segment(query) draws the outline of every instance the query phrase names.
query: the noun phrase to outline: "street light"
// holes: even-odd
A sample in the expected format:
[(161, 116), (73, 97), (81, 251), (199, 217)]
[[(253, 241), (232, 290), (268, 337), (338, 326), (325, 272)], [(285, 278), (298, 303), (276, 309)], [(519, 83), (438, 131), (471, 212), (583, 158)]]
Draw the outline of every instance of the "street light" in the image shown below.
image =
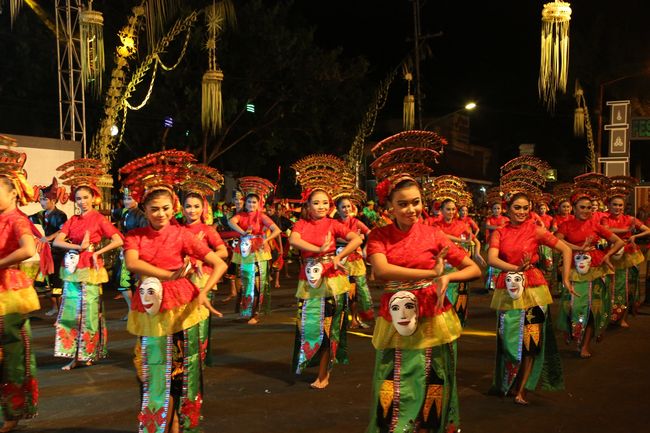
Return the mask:
[(456, 114), (463, 111), (471, 111), (477, 108), (477, 104), (472, 101), (466, 103), (464, 107), (458, 109), (444, 115), (431, 120), (421, 129), (426, 130), (431, 126), (439, 123), (443, 120)]
[(476, 108), (477, 106), (478, 105), (474, 102), (470, 102), (465, 105), (464, 109), (468, 110), (472, 110)]

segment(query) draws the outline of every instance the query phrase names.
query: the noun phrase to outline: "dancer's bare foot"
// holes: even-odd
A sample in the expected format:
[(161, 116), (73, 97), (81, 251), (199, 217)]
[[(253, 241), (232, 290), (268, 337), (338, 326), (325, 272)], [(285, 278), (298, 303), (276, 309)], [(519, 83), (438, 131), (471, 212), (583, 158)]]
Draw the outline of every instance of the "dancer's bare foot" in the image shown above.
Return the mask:
[(85, 362), (85, 366), (89, 367), (94, 365), (95, 363), (96, 362), (90, 360)]
[(77, 361), (75, 360), (73, 360), (61, 368), (64, 371), (68, 371), (73, 369), (77, 367)]
[(220, 301), (223, 303), (227, 303), (231, 301), (232, 299), (236, 298), (237, 295), (231, 293), (231, 294), (222, 300)]
[(259, 323), (259, 318), (256, 316), (255, 316), (248, 320), (247, 324), (251, 325), (255, 325)]
[(516, 395), (514, 399), (514, 403), (518, 405), (529, 405), (529, 403), (523, 396), (518, 394), (519, 395)]
[(274, 286), (274, 288), (281, 288), (281, 286), (279, 282), (276, 282)]
[(309, 385), (313, 389), (323, 389), (327, 387), (329, 383), (329, 378), (326, 378), (323, 380), (318, 379)]
[(591, 357), (592, 355), (587, 349), (583, 348), (580, 352), (579, 354), (580, 358), (585, 359), (587, 359)]
[(624, 320), (623, 319), (620, 323), (620, 327), (623, 328), (628, 328), (631, 326)]
[(352, 321), (349, 327), (351, 329), (358, 329), (360, 327), (359, 322), (355, 320), (356, 321)]
[(7, 433), (12, 431), (16, 428), (18, 424), (18, 420), (7, 420), (0, 429), (0, 433)]

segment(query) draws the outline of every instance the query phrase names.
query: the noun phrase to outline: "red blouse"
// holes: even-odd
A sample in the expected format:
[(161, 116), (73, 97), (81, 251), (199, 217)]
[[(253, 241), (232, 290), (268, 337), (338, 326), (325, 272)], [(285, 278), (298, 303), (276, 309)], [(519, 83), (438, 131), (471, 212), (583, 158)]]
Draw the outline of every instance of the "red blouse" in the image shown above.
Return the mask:
[(258, 211), (254, 212), (249, 212), (243, 211), (235, 215), (239, 218), (237, 223), (242, 230), (247, 231), (249, 228), (252, 229), (252, 235), (261, 236), (265, 234), (265, 230), (269, 227), (274, 224), (270, 217)]
[(553, 224), (552, 222), (553, 227), (557, 230), (561, 224), (567, 221), (575, 219), (575, 216), (571, 214), (567, 214), (569, 215), (556, 215), (553, 219)]
[(204, 242), (200, 241), (187, 229), (179, 225), (170, 224), (159, 230), (155, 230), (151, 227), (137, 228), (128, 232), (124, 245), (124, 250), (137, 250), (139, 254), (139, 259), (159, 268), (172, 271), (183, 267), (185, 255), (198, 260), (203, 260), (208, 253), (212, 251)]
[(338, 218), (337, 220), (350, 231), (352, 231), (356, 233), (360, 233), (366, 235), (370, 232), (370, 229), (361, 221), (354, 217), (349, 217), (345, 220)]
[[(68, 243), (81, 244), (85, 235), (88, 230), (90, 237), (90, 243), (96, 245), (104, 238), (109, 238), (116, 234), (122, 236), (118, 229), (111, 224), (104, 215), (93, 209), (81, 215), (75, 215), (66, 221), (61, 229), (61, 233), (65, 233)], [(83, 269), (93, 266), (92, 261), (92, 251), (84, 251), (79, 253), (79, 261), (77, 269)], [(100, 256), (98, 259), (98, 265), (103, 268), (103, 261)]]
[(385, 255), (389, 263), (395, 265), (412, 269), (432, 269), (435, 265), (435, 258), (444, 247), (449, 247), (446, 259), (452, 266), (457, 267), (467, 255), (465, 251), (450, 241), (444, 233), (438, 228), (419, 223), (414, 223), (407, 232), (402, 231), (394, 224), (375, 229), (370, 232), (367, 245), (367, 256), (380, 253)]
[(601, 225), (607, 228), (628, 229), (626, 232), (617, 234), (621, 239), (626, 240), (632, 235), (632, 231), (628, 230), (633, 226), (637, 229), (640, 229), (643, 224), (640, 220), (632, 216), (628, 215), (623, 215), (615, 216), (611, 214), (606, 214), (608, 215), (601, 220)]
[[(608, 239), (612, 236), (612, 232), (598, 223), (593, 217), (585, 221), (575, 218), (561, 224), (558, 229), (557, 233), (561, 233), (567, 241), (575, 245), (582, 246), (588, 237), (592, 237), (590, 246), (596, 247), (600, 238)], [(592, 257), (592, 266), (600, 266), (604, 253), (600, 250), (596, 249), (589, 252)]]
[(313, 245), (318, 246), (323, 244), (328, 233), (331, 233), (332, 241), (330, 249), (322, 253), (317, 253), (301, 250), (301, 255), (303, 258), (318, 257), (334, 253), (336, 249), (335, 243), (337, 238), (345, 239), (350, 231), (350, 230), (339, 221), (327, 217), (316, 220), (309, 220), (301, 219), (294, 224), (292, 231), (300, 234), (301, 239)]
[[(498, 215), (500, 216), (491, 216), (486, 219), (486, 227), (487, 225), (496, 226), (504, 226), (508, 221), (509, 223), (509, 218), (503, 215)], [(493, 230), (489, 229), (486, 229), (486, 242), (489, 242), (491, 234), (492, 234)]]
[(28, 220), (17, 208), (7, 212), (0, 214), (0, 257), (5, 257), (21, 247), (19, 243), (21, 237), (24, 235), (32, 235), (30, 224)]
[(477, 224), (470, 216), (466, 215), (465, 217), (459, 217), (459, 220), (466, 223), (471, 229), (473, 232), (479, 229), (479, 228)]
[[(194, 235), (197, 236), (201, 233), (204, 233), (204, 236), (201, 242), (210, 248), (211, 251), (215, 251), (220, 245), (225, 245), (221, 237), (213, 227), (200, 222), (194, 224), (188, 225), (183, 226)], [(203, 269), (204, 272), (211, 272), (212, 268), (204, 264)], [(192, 258), (192, 262), (195, 264), (196, 260)]]
[(553, 217), (547, 214), (543, 214), (545, 215), (538, 215), (540, 219), (544, 224), (544, 227), (549, 231), (553, 222)]
[(472, 233), (470, 227), (464, 222), (459, 219), (454, 219), (449, 223), (446, 222), (444, 218), (435, 223), (434, 226), (437, 227), (445, 233), (452, 236), (461, 238), (464, 234), (466, 239), (470, 239), (472, 237)]
[(508, 223), (505, 227), (495, 230), (490, 240), (489, 248), (495, 248), (499, 250), (499, 258), (508, 263), (515, 265), (521, 265), (525, 253), (531, 256), (531, 264), (536, 264), (539, 260), (538, 248), (540, 244), (553, 248), (559, 240), (545, 228), (537, 225), (533, 219), (529, 219), (521, 224), (515, 225)]

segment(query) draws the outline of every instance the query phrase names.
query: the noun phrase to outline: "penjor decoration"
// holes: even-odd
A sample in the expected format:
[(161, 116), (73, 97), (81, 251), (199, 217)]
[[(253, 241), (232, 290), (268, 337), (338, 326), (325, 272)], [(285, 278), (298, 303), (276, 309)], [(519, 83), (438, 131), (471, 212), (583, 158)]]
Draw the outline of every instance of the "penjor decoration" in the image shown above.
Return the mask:
[(410, 130), (414, 128), (415, 114), (415, 98), (413, 94), (411, 94), (412, 74), (408, 69), (405, 64), (403, 74), (404, 78), (407, 82), (407, 94), (404, 98), (403, 107), (403, 130)]
[(88, 9), (82, 10), (79, 15), (80, 25), (81, 57), (81, 76), (83, 87), (90, 87), (94, 96), (99, 99), (102, 89), (102, 76), (105, 69), (103, 26), (104, 21), (101, 12), (92, 9), (92, 0), (88, 4)]
[(572, 10), (569, 3), (558, 0), (544, 4), (542, 12), (541, 51), (540, 71), (538, 85), (539, 95), (544, 104), (549, 111), (554, 111), (556, 100), (556, 95), (558, 91), (565, 93), (567, 81), (569, 60), (569, 24)]

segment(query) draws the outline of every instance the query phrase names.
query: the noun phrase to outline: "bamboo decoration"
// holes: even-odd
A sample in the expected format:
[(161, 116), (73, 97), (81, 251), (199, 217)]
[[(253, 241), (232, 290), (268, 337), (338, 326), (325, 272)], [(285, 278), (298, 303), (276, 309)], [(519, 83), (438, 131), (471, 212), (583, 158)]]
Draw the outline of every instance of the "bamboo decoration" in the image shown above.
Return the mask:
[(414, 126), (415, 116), (415, 100), (414, 95), (411, 94), (411, 83), (413, 77), (411, 73), (405, 65), (404, 68), (404, 78), (407, 82), (407, 94), (404, 98), (403, 107), (403, 130), (412, 130)]
[(92, 1), (90, 1), (87, 9), (80, 12), (81, 67), (81, 71), (82, 83), (84, 87), (91, 87), (93, 95), (97, 98), (100, 97), (102, 89), (102, 76), (105, 69), (103, 26), (104, 21), (101, 12), (92, 10)]
[(208, 6), (205, 10), (207, 30), (207, 40), (205, 46), (208, 52), (208, 69), (204, 74), (202, 80), (202, 105), (201, 118), (203, 131), (213, 138), (221, 129), (222, 125), (222, 115), (223, 111), (222, 100), (221, 86), (224, 76), (223, 72), (217, 63), (216, 52), (217, 39), (220, 32), (224, 29), (224, 25), (227, 20), (234, 25), (234, 14), (232, 4), (228, 1), (224, 1), (217, 3), (213, 1), (212, 5)]
[(577, 106), (574, 113), (574, 136), (582, 136), (586, 133), (588, 151), (587, 160), (587, 171), (593, 171), (596, 169), (595, 146), (592, 127), (588, 109), (584, 95), (584, 91), (581, 86), (578, 80), (576, 80), (574, 94)]
[(556, 100), (556, 95), (558, 91), (565, 93), (567, 81), (569, 60), (569, 24), (571, 16), (571, 8), (569, 2), (555, 1), (544, 4), (542, 12), (541, 51), (540, 71), (538, 85), (539, 95), (544, 104), (549, 111), (554, 111)]

